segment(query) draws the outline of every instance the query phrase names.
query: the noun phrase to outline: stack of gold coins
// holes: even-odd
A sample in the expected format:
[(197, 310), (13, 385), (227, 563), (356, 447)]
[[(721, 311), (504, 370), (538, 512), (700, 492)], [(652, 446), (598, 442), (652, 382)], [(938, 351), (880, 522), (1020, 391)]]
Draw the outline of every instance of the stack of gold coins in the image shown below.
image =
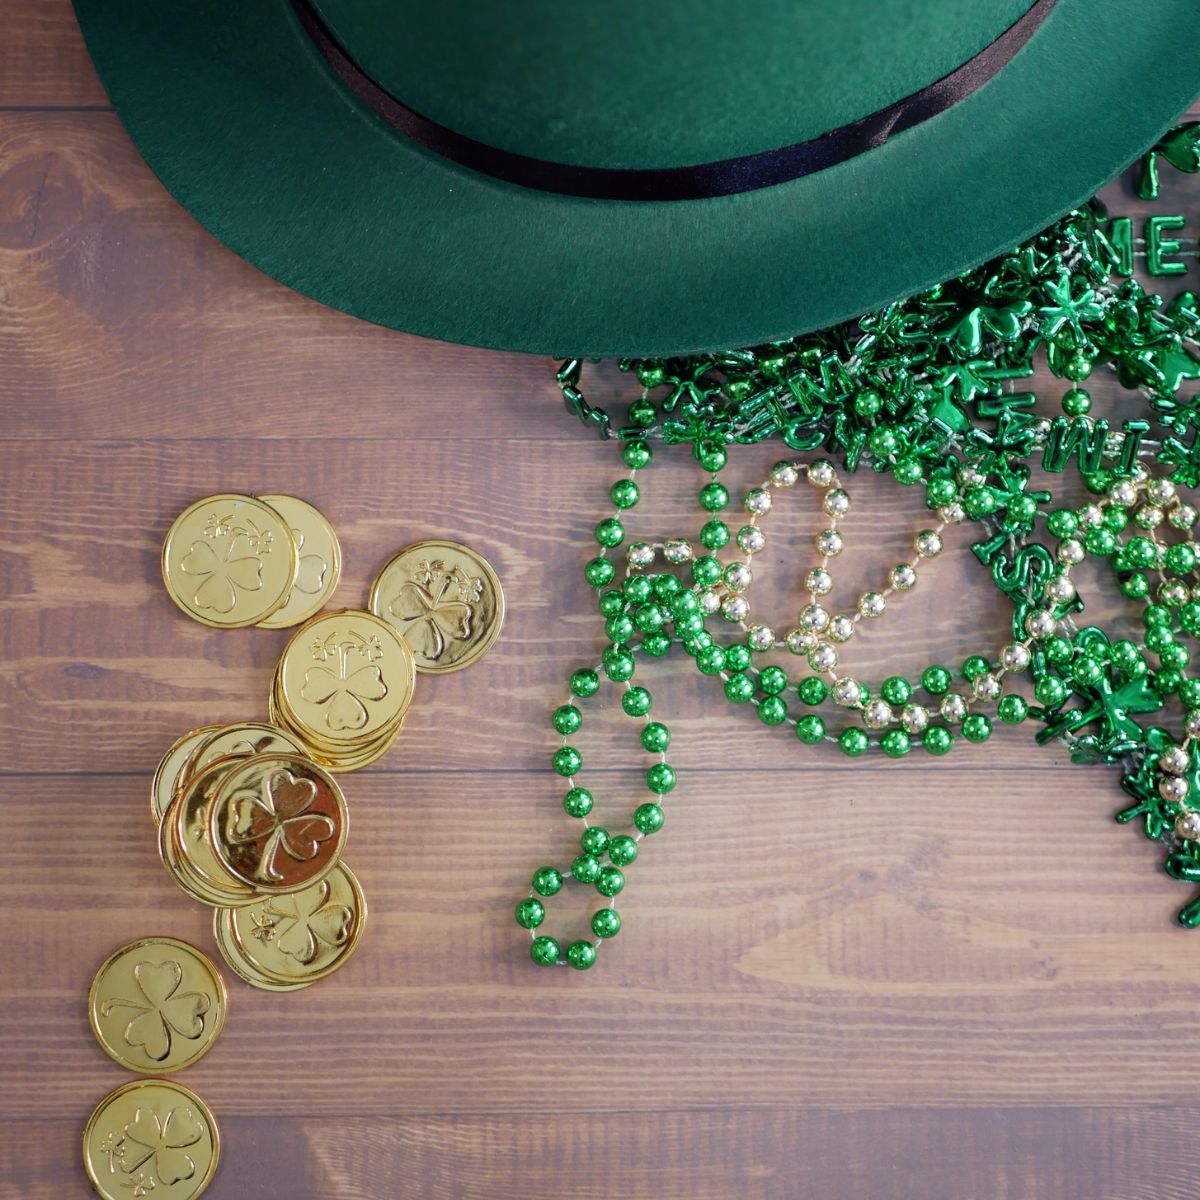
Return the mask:
[(399, 733), (414, 690), (415, 660), (407, 641), (391, 625), (368, 611), (346, 609), (317, 615), (294, 633), (277, 665), (269, 704), (272, 723), (300, 741), (314, 759), (332, 771), (351, 771), (372, 763), (389, 749)]
[(162, 550), (162, 573), (169, 594), (178, 607), (195, 620), (214, 627), (233, 628), (255, 625), (276, 629), (299, 624), (323, 607), (338, 585), (341, 569), (341, 552), (336, 533), (321, 512), (307, 502), (288, 495), (252, 496), (225, 492), (194, 503), (178, 517), (167, 534)]

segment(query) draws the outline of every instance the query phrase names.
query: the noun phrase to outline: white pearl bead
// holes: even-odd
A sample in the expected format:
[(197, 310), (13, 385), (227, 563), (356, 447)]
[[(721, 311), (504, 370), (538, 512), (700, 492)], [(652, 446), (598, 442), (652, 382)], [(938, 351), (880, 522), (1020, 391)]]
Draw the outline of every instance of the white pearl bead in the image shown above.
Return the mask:
[(823, 672), (831, 670), (837, 665), (838, 658), (837, 653), (833, 646), (826, 643), (820, 643), (809, 653), (808, 660), (810, 666), (813, 670)]
[(897, 591), (907, 591), (914, 587), (917, 581), (917, 572), (910, 564), (904, 563), (893, 567), (890, 573), (890, 583)]
[(1047, 597), (1057, 603), (1067, 603), (1074, 599), (1077, 593), (1074, 584), (1066, 574), (1061, 574), (1053, 577), (1046, 586)]
[(1127, 508), (1133, 505), (1137, 497), (1137, 490), (1134, 484), (1128, 480), (1119, 480), (1111, 486), (1108, 492), (1108, 496), (1112, 503), (1123, 508)]
[(757, 526), (747, 525), (740, 529), (736, 538), (738, 546), (746, 553), (751, 554), (760, 552), (766, 546), (766, 536)]
[(872, 619), (880, 617), (886, 609), (887, 605), (886, 599), (882, 594), (873, 591), (862, 594), (858, 603), (858, 610), (865, 618)]
[(1188, 785), (1185, 780), (1177, 776), (1164, 776), (1159, 779), (1158, 786), (1159, 793), (1162, 798), (1170, 802), (1181, 802), (1188, 794)]
[(1044, 610), (1035, 610), (1027, 616), (1025, 624), (1026, 632), (1031, 636), (1038, 639), (1048, 638), (1054, 631), (1056, 623), (1052, 614)]
[(743, 596), (735, 595), (726, 599), (721, 609), (722, 614), (729, 622), (740, 623), (749, 614), (750, 608), (748, 600)]
[(816, 546), (819, 553), (825, 557), (834, 557), (841, 553), (844, 547), (844, 541), (842, 535), (833, 529), (826, 529), (817, 535)]
[(1172, 775), (1182, 775), (1187, 769), (1189, 762), (1189, 755), (1180, 747), (1176, 746), (1170, 748), (1161, 755), (1158, 761), (1158, 765), (1162, 771)]
[(815, 595), (826, 595), (832, 590), (833, 580), (829, 572), (821, 568), (817, 568), (808, 572), (805, 581), (805, 589)]
[(942, 716), (947, 722), (952, 724), (961, 722), (968, 713), (968, 704), (964, 697), (954, 692), (945, 696), (940, 703), (939, 710)]
[(1200, 812), (1190, 810), (1180, 814), (1175, 820), (1175, 830), (1178, 836), (1187, 840), (1200, 840)]
[(826, 513), (832, 516), (839, 517), (843, 516), (850, 511), (850, 497), (843, 489), (835, 488), (826, 493), (823, 500), (823, 507)]
[(772, 506), (772, 498), (768, 491), (761, 489), (752, 489), (747, 494), (744, 500), (744, 506), (747, 511), (760, 515), (768, 513)]
[(800, 624), (809, 631), (821, 631), (829, 625), (830, 615), (822, 606), (815, 604), (809, 604), (800, 613)]
[(707, 615), (717, 612), (720, 607), (720, 600), (717, 594), (710, 589), (704, 589), (698, 593), (698, 600), (701, 611)]
[(1175, 499), (1177, 494), (1175, 485), (1170, 479), (1155, 479), (1147, 487), (1147, 494), (1154, 503), (1162, 505), (1168, 505)]
[(1022, 672), (1027, 669), (1031, 661), (1031, 653), (1022, 643), (1011, 643), (1004, 648), (1001, 654), (1001, 661), (1006, 670), (1014, 672)]
[(975, 697), (983, 701), (992, 701), (998, 698), (1002, 691), (1002, 685), (999, 679), (989, 673), (984, 673), (973, 680), (972, 689)]
[(683, 538), (668, 539), (664, 545), (664, 558), (670, 563), (677, 565), (689, 562), (693, 556), (693, 552), (689, 542)]
[(863, 711), (863, 722), (866, 727), (877, 730), (885, 727), (893, 721), (894, 715), (890, 706), (884, 700), (876, 699), (868, 702)]
[(749, 567), (742, 563), (734, 563), (727, 567), (724, 573), (724, 579), (727, 586), (731, 591), (738, 592), (744, 591), (752, 584), (753, 574)]
[(832, 618), (829, 624), (828, 635), (832, 640), (841, 643), (848, 641), (854, 635), (854, 622), (850, 617), (843, 615), (837, 615)]
[(794, 629), (787, 634), (785, 641), (788, 649), (793, 654), (804, 654), (811, 650), (816, 643), (815, 635), (811, 632), (799, 629)]
[(940, 535), (934, 530), (923, 530), (917, 536), (914, 543), (917, 553), (924, 558), (933, 558), (943, 550), (943, 541)]
[(836, 478), (836, 473), (832, 463), (824, 459), (818, 459), (809, 465), (807, 472), (808, 481), (816, 487), (825, 488), (833, 484)]
[(747, 632), (747, 641), (752, 648), (759, 651), (764, 651), (772, 648), (775, 644), (775, 638), (773, 630), (769, 626), (762, 624), (754, 624)]
[(791, 487), (797, 482), (799, 475), (796, 466), (788, 462), (778, 462), (771, 468), (770, 475), (771, 482), (777, 487)]
[(655, 560), (655, 549), (647, 543), (638, 542), (630, 545), (627, 551), (628, 560), (631, 565), (638, 568), (648, 566)]
[(911, 734), (921, 733), (927, 728), (929, 720), (929, 714), (926, 708), (918, 704), (910, 703), (903, 708), (900, 719), (903, 728)]
[(845, 707), (855, 706), (861, 702), (862, 694), (862, 688), (860, 683), (851, 677), (843, 677), (835, 682), (833, 689), (833, 697), (836, 704)]
[(954, 502), (937, 509), (938, 518), (947, 524), (957, 525), (962, 523), (966, 518), (966, 513), (961, 503)]
[(1056, 556), (1060, 562), (1072, 566), (1082, 562), (1085, 556), (1085, 550), (1083, 544), (1075, 539), (1066, 539), (1057, 546)]

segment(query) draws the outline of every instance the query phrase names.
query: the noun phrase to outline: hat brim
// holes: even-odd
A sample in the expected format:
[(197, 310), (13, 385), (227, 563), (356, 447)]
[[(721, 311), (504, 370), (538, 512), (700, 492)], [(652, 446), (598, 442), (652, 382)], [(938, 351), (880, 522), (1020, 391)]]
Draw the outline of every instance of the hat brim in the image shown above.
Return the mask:
[(443, 340), (541, 354), (653, 356), (759, 344), (836, 323), (932, 285), (1004, 251), (1092, 195), (1149, 146), (1200, 92), (1200, 5), (1190, 0), (1059, 0), (1031, 39), (995, 77), (947, 111), (838, 166), (787, 183), (708, 200), (641, 202), (584, 199), (521, 188), (462, 168), (406, 139), (360, 104), (330, 71), (284, 0), (146, 2), (142, 0), (74, 0), (84, 35), (108, 94), (143, 157), (178, 201), (220, 240), (264, 272), (306, 295), (375, 323)]

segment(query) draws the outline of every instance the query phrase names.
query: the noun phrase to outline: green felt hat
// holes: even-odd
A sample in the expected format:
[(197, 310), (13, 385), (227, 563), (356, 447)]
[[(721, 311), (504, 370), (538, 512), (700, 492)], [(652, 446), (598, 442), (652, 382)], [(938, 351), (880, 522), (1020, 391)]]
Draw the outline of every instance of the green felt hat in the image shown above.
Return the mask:
[(1091, 195), (1147, 148), (1200, 91), (1200, 6), (1193, 0), (564, 0), (234, 0), (76, 0), (77, 15), (107, 91), (143, 156), (178, 200), (217, 237), (269, 275), (321, 301), (382, 325), (456, 342), (563, 355), (654, 355), (757, 344), (835, 323), (945, 279), (1008, 248)]

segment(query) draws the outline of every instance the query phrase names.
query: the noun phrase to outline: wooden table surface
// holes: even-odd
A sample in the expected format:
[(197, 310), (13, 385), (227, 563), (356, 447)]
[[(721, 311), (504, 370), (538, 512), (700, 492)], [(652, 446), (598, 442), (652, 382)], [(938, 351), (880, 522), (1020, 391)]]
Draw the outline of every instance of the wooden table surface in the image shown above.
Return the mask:
[[(499, 568), (510, 605), (504, 637), (482, 664), (457, 675), (422, 680), (401, 741), (383, 763), (345, 779), (354, 822), (347, 854), (370, 896), (372, 919), (359, 954), (343, 972), (307, 992), (275, 996), (231, 982), (231, 1015), (218, 1046), (182, 1078), (216, 1110), (226, 1147), (213, 1198), (433, 1200), (868, 1198), (872, 1200), (1165, 1200), (1197, 1194), (1200, 937), (1172, 923), (1186, 890), (1161, 875), (1159, 850), (1110, 819), (1121, 800), (1114, 775), (1035, 747), (1022, 729), (940, 759), (853, 763), (760, 728), (682, 664), (650, 671), (681, 775), (664, 831), (645, 846), (621, 901), (627, 924), (590, 974), (535, 970), (511, 914), (534, 866), (568, 856), (577, 827), (560, 813), (548, 718), (569, 669), (597, 655), (597, 624), (579, 569), (618, 459), (563, 416), (544, 361), (428, 342), (360, 323), (282, 288), (219, 245), (171, 200), (134, 151), (97, 82), (65, 0), (9, 0), (0, 18), (0, 670), (4, 920), (0, 926), (0, 1197), (84, 1197), (78, 1138), (87, 1113), (126, 1076), (93, 1043), (84, 1008), (94, 968), (121, 941), (161, 931), (211, 946), (206, 912), (176, 891), (158, 864), (146, 796), (153, 765), (174, 737), (196, 724), (260, 717), (284, 632), (211, 630), (186, 620), (166, 598), (156, 566), (163, 530), (189, 501), (216, 490), (291, 491), (317, 502), (341, 531), (347, 563), (338, 601), (361, 604), (375, 569), (399, 545), (436, 533), (478, 546)], [(1005, 608), (958, 536), (925, 584), (857, 651), (869, 677), (1000, 645)], [(856, 481), (845, 587), (898, 557), (920, 519), (918, 495)], [(616, 718), (589, 725), (601, 819), (622, 820), (637, 792), (629, 730)], [(646, 475), (645, 534), (692, 529), (694, 469), (679, 451)], [(799, 494), (777, 523), (763, 599), (781, 605), (813, 517)], [(730, 477), (748, 484), (776, 455), (766, 446), (736, 454)]]

